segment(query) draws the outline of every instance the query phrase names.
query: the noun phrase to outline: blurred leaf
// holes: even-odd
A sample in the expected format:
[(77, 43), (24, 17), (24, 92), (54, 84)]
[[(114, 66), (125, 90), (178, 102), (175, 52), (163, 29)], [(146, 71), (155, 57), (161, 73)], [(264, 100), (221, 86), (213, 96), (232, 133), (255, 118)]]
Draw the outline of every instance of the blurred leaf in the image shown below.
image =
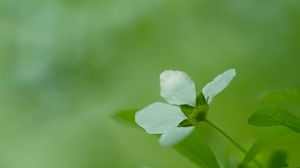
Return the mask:
[(288, 167), (287, 158), (288, 157), (286, 152), (281, 150), (277, 150), (279, 151), (275, 151), (271, 157), (268, 164), (268, 168), (283, 168)]
[(191, 161), (197, 165), (202, 168), (218, 168), (220, 167), (214, 154), (211, 150), (207, 144), (203, 139), (198, 130), (200, 128), (196, 127), (192, 134), (180, 143), (173, 148), (186, 157)]
[(118, 112), (113, 115), (113, 118), (121, 123), (126, 125), (129, 126), (135, 127), (139, 127), (135, 122), (135, 113), (140, 110), (136, 109), (132, 109), (130, 110), (122, 110)]
[[(196, 129), (184, 140), (178, 144), (173, 147), (174, 149), (187, 158), (195, 164), (202, 168), (219, 168), (219, 165), (216, 158), (214, 154), (209, 147), (205, 141), (204, 143), (203, 137), (199, 134), (198, 127), (196, 127)], [(139, 110), (123, 110), (113, 116), (114, 119), (130, 126), (136, 127), (139, 126), (135, 123), (134, 119), (135, 113)]]
[(197, 106), (202, 105), (208, 104), (207, 103), (207, 102), (202, 92), (197, 96), (196, 100), (196, 104)]
[(289, 129), (281, 127), (273, 129), (272, 129), (268, 132), (256, 140), (256, 141), (251, 147), (244, 158), (241, 164), (240, 165), (241, 168), (245, 168), (254, 160), (256, 155), (265, 147), (274, 141), (277, 140), (291, 132)]
[(264, 103), (273, 104), (290, 105), (296, 105), (300, 106), (300, 91), (293, 89), (287, 89), (283, 90), (273, 91), (266, 94), (261, 97), (261, 101)]
[(300, 119), (294, 115), (290, 113), (286, 110), (281, 108), (275, 108), (271, 107), (273, 108), (267, 108), (261, 109), (257, 111), (248, 119), (248, 123), (255, 126), (262, 127), (280, 126), (284, 126), (289, 128), (295, 131), (295, 132), (300, 133)]
[(181, 112), (182, 111), (185, 115), (185, 116), (189, 117), (192, 112), (194, 109), (194, 107), (187, 105), (180, 105)]
[(178, 127), (186, 127), (193, 126), (193, 124), (187, 119), (183, 120), (183, 121), (179, 123)]
[(209, 146), (212, 150), (216, 156), (218, 162), (220, 166), (220, 167), (225, 168), (229, 168), (230, 166), (231, 154), (231, 150), (229, 149), (228, 142), (224, 139), (223, 135), (220, 134), (215, 132), (216, 133), (210, 134), (210, 135), (207, 140), (207, 142)]

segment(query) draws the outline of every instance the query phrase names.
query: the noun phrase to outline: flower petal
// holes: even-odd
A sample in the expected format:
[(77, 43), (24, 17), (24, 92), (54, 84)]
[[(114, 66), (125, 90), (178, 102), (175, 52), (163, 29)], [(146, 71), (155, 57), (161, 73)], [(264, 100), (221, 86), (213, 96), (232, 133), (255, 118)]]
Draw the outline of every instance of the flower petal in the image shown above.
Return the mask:
[(196, 92), (195, 85), (194, 83), (186, 73), (179, 71), (168, 70), (163, 72), (160, 75), (160, 85), (161, 89), (160, 93), (161, 95), (168, 103), (173, 104), (180, 105), (187, 104), (191, 106), (195, 106), (196, 98)]
[(232, 79), (235, 77), (236, 73), (235, 69), (230, 69), (219, 75), (212, 81), (205, 86), (202, 90), (202, 92), (208, 103), (209, 104), (211, 103), (214, 97), (215, 96), (228, 86)]
[(193, 131), (194, 127), (195, 126), (190, 126), (192, 127), (176, 127), (167, 131), (168, 132), (163, 133), (160, 138), (159, 141), (162, 146), (166, 146), (167, 147), (172, 146), (177, 144), (184, 139)]
[(168, 104), (156, 102), (148, 106), (141, 110), (136, 113), (135, 118), (136, 123), (145, 129), (147, 133), (152, 134), (161, 134), (165, 132), (166, 131), (178, 126), (179, 123), (185, 119), (186, 119), (186, 117), (181, 111), (179, 107), (170, 105)]

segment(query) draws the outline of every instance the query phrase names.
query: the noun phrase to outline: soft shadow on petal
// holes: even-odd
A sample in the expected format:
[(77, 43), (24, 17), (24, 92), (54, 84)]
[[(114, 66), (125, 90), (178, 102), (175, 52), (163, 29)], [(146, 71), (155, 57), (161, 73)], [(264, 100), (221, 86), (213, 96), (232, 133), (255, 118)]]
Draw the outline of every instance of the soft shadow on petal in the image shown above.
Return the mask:
[(162, 134), (159, 140), (159, 141), (162, 146), (169, 147), (177, 144), (181, 141), (185, 139), (193, 130), (195, 127), (193, 126), (191, 127), (175, 127)]
[(160, 93), (161, 95), (168, 103), (173, 104), (180, 105), (187, 104), (193, 106), (195, 106), (196, 98), (196, 92), (195, 85), (194, 83), (186, 73), (179, 71), (168, 70), (163, 72), (160, 75), (160, 86), (161, 90)]
[(235, 69), (230, 69), (219, 75), (212, 81), (205, 86), (202, 90), (202, 92), (209, 104), (211, 103), (214, 97), (215, 96), (228, 86), (232, 79), (235, 77), (236, 73)]
[(147, 133), (152, 134), (161, 134), (168, 130), (178, 126), (179, 123), (185, 119), (186, 119), (186, 117), (181, 111), (179, 107), (170, 105), (164, 103), (156, 102), (144, 108), (136, 113), (135, 118), (136, 123), (145, 129)]

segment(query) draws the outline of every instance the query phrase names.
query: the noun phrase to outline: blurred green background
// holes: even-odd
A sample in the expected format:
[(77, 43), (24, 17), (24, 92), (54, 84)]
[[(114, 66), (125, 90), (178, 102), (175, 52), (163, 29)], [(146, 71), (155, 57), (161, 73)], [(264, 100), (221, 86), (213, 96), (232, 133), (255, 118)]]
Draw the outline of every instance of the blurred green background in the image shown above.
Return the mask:
[[(122, 168), (140, 168), (146, 166), (157, 168), (173, 167), (178, 168), (195, 166), (171, 149), (160, 147), (156, 139), (137, 129), (132, 129), (113, 120), (111, 116), (117, 111), (124, 108), (140, 108), (155, 101), (164, 101), (159, 95), (159, 73), (167, 69), (182, 70), (189, 74), (197, 84), (198, 91), (218, 74), (229, 68), (236, 68), (237, 76), (229, 87), (215, 99), (208, 117), (247, 147), (265, 130), (247, 126), (247, 119), (260, 105), (258, 101), (259, 96), (267, 91), (288, 88), (300, 89), (300, 0), (280, 0), (276, 1), (264, 0), (241, 1), (201, 0), (89, 0), (0, 0), (0, 7), (0, 168), (97, 168), (101, 167)], [(295, 135), (268, 149), (284, 149), (289, 151), (289, 161), (294, 167), (300, 165), (299, 158), (300, 137)]]

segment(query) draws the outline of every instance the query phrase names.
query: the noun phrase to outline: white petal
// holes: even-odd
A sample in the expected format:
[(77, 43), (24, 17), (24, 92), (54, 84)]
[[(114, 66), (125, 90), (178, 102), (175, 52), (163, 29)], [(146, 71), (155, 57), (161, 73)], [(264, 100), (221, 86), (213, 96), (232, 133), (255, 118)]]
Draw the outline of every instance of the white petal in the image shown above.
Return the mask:
[(167, 147), (172, 146), (177, 144), (184, 139), (193, 131), (194, 127), (194, 126), (190, 127), (176, 127), (162, 134), (159, 140), (160, 144)]
[(202, 92), (204, 96), (208, 102), (208, 104), (210, 104), (215, 96), (228, 86), (232, 79), (235, 77), (236, 73), (235, 69), (230, 69), (219, 75), (212, 81), (205, 86), (202, 90)]
[(195, 85), (194, 83), (186, 73), (179, 71), (168, 70), (163, 72), (160, 75), (160, 85), (161, 89), (160, 93), (161, 95), (168, 103), (173, 104), (179, 105), (186, 104), (193, 106), (195, 106), (196, 98), (196, 92)]
[(186, 117), (182, 112), (179, 107), (170, 105), (169, 104), (161, 103), (157, 102), (150, 105), (141, 110), (136, 113), (135, 118), (136, 123), (145, 129), (147, 133), (152, 134), (161, 134), (168, 130), (178, 126), (179, 123), (185, 119), (186, 119)]

